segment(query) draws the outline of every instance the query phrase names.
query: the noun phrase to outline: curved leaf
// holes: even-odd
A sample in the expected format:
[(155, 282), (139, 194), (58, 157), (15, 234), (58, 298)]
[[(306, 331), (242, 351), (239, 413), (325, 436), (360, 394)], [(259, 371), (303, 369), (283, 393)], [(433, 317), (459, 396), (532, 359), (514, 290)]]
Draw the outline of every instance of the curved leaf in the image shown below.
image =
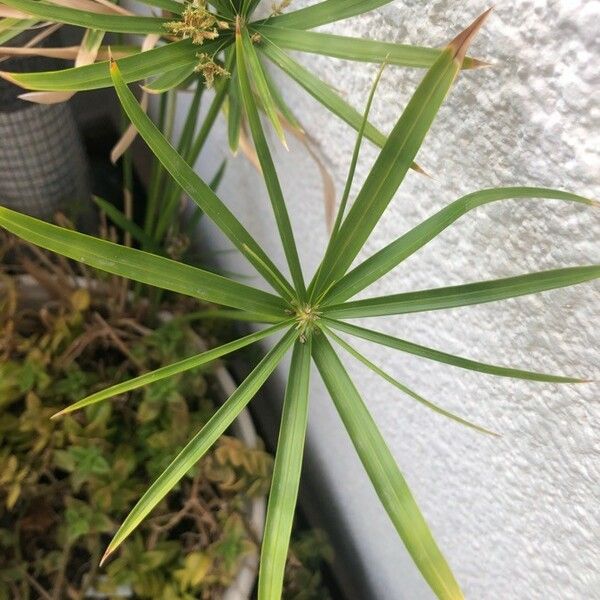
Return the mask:
[(102, 14), (85, 11), (47, 3), (37, 0), (2, 0), (3, 4), (38, 18), (58, 22), (94, 29), (112, 32), (146, 34), (153, 33), (166, 34), (164, 26), (169, 20), (160, 18)]
[[(89, 65), (46, 72), (14, 73), (0, 71), (0, 76), (21, 87), (33, 90), (64, 91), (83, 91), (112, 86), (109, 68), (109, 61), (104, 61)], [(166, 45), (119, 59), (119, 66), (124, 82), (129, 83), (182, 68), (188, 66), (197, 64), (197, 49), (188, 39)], [(206, 42), (205, 47), (210, 46), (210, 51), (214, 51), (217, 47), (215, 43)]]
[(324, 304), (331, 304), (343, 302), (378, 280), (430, 241), (450, 225), (468, 212), (486, 204), (501, 200), (518, 199), (553, 199), (574, 202), (596, 207), (600, 206), (597, 202), (571, 193), (546, 188), (524, 187), (507, 187), (482, 190), (467, 195), (455, 201), (421, 223), (375, 254), (348, 273), (327, 293)]
[(571, 377), (552, 375), (493, 365), (468, 359), (443, 352), (375, 331), (347, 323), (324, 318), (325, 323), (333, 328), (355, 336), (364, 339), (401, 351), (428, 359), (465, 369), (498, 376), (534, 381), (556, 383), (583, 383), (587, 381)]
[(310, 371), (311, 343), (310, 339), (305, 343), (296, 341), (292, 357), (284, 402), (267, 513), (261, 553), (258, 587), (258, 600), (270, 600), (281, 597), (286, 562), (300, 479), (308, 415), (308, 402)]
[(278, 297), (203, 270), (175, 261), (142, 251), (126, 247), (53, 225), (0, 206), (0, 225), (27, 241), (67, 257), (107, 272), (143, 283), (226, 306), (285, 317), (286, 303)]
[(421, 512), (405, 480), (361, 397), (329, 342), (322, 336), (313, 336), (313, 357), (328, 390), (377, 494), (416, 565), (431, 588), (441, 600), (462, 600), (463, 595), (446, 561), (438, 547)]
[(88, 396), (70, 405), (50, 418), (56, 418), (110, 398), (114, 397), (178, 374), (212, 362), (219, 358), (238, 350), (267, 337), (279, 331), (287, 325), (289, 326), (290, 322), (279, 324), (259, 332), (254, 333), (202, 353), (127, 380)]
[(367, 299), (330, 306), (323, 307), (324, 314), (333, 318), (355, 318), (381, 316), (446, 309), (503, 300), (569, 286), (600, 278), (600, 265), (585, 266), (551, 270), (500, 279), (392, 295)]
[(110, 543), (102, 559), (101, 565), (137, 527), (140, 523), (219, 438), (253, 397), (271, 374), (295, 340), (297, 333), (291, 329), (282, 339), (261, 361), (224, 404), (217, 411), (205, 426), (189, 442), (145, 493), (126, 518)]

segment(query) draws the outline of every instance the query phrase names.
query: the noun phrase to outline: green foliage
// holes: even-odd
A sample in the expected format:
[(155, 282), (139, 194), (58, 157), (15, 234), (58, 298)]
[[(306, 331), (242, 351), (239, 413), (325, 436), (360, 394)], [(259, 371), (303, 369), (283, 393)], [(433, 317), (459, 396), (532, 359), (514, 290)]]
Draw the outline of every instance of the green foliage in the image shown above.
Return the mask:
[[(380, 369), (329, 328), (422, 357), (489, 374), (558, 383), (582, 382), (580, 378), (536, 373), (515, 368), (484, 364), (345, 323), (345, 319), (447, 309), (542, 292), (599, 278), (598, 264), (529, 274), (499, 280), (350, 301), (351, 297), (374, 283), (467, 212), (492, 201), (534, 197), (597, 206), (594, 201), (559, 190), (521, 187), (477, 191), (455, 202), (351, 270), (352, 266), (403, 182), (461, 69), (478, 65), (465, 54), (490, 11), (485, 12), (443, 49), (431, 50), (351, 40), (305, 30), (378, 8), (388, 1), (325, 0), (302, 9), (256, 21), (251, 19), (257, 1), (212, 3), (227, 26), (200, 31), (201, 46), (188, 39), (168, 42), (155, 50), (103, 64), (43, 74), (4, 75), (20, 85), (34, 89), (81, 90), (113, 84), (127, 116), (154, 153), (161, 166), (222, 231), (272, 289), (270, 293), (150, 253), (110, 244), (28, 218), (0, 207), (0, 225), (41, 246), (93, 266), (150, 285), (236, 308), (221, 315), (275, 324), (263, 337), (282, 330), (283, 335), (222, 407), (206, 423), (170, 461), (154, 467), (157, 478), (126, 517), (105, 552), (104, 561), (130, 536), (134, 536), (119, 560), (132, 553), (145, 565), (155, 564), (155, 554), (146, 557), (136, 537), (154, 522), (149, 513), (162, 510), (184, 487), (190, 473), (293, 347), (280, 440), (270, 498), (259, 585), (259, 600), (279, 598), (285, 575), (284, 565), (301, 467), (310, 374), (308, 357), (314, 361), (390, 520), (432, 591), (442, 600), (459, 600), (464, 597), (403, 476), (330, 340), (340, 343), (349, 353), (422, 405), (463, 425), (473, 425), (418, 395)], [(278, 177), (259, 114), (261, 109), (281, 135), (282, 97), (263, 70), (262, 59), (269, 58), (337, 116), (360, 132), (348, 178), (351, 182), (363, 134), (382, 149), (347, 212), (341, 211), (317, 271), (307, 287)], [(192, 167), (222, 106), (229, 108), (229, 145), (238, 148), (242, 114), (246, 115), (291, 277), (291, 281)], [(328, 54), (352, 60), (426, 67), (427, 72), (387, 138), (368, 123), (368, 109), (363, 117), (314, 74), (294, 61), (281, 47)], [(198, 48), (232, 76), (218, 81), (208, 115), (194, 141), (176, 148), (160, 130), (169, 121), (161, 117), (158, 128), (145, 114), (126, 83), (195, 64)], [(157, 425), (158, 429), (144, 437), (165, 444), (163, 456), (170, 456), (172, 413), (163, 414), (149, 395), (137, 413), (140, 430)], [(227, 537), (217, 544), (225, 571), (232, 566), (233, 549), (246, 552), (239, 519), (226, 520)], [(24, 384), (32, 395), (37, 384), (52, 387), (54, 379), (44, 382), (38, 362), (32, 360), (22, 383), (14, 379), (5, 385), (12, 395)], [(260, 488), (251, 472), (241, 478), (227, 451), (229, 462), (211, 466), (219, 484), (229, 480)], [(115, 16), (99, 26), (116, 23), (115, 31), (136, 30), (156, 31), (157, 20)], [(202, 576), (205, 558), (195, 555), (176, 569), (180, 594), (193, 582), (193, 566)], [(92, 454), (62, 457), (67, 464), (85, 464), (86, 479), (102, 479), (102, 464)], [(46, 18), (52, 7), (29, 0), (3, 0), (8, 5), (35, 10), (31, 14)], [(137, 572), (138, 586), (162, 586), (159, 575), (149, 568)], [(143, 381), (158, 381), (165, 394), (173, 393), (162, 369), (153, 368)], [(56, 15), (65, 22), (84, 21), (80, 10), (57, 8)], [(172, 366), (179, 379), (199, 364), (194, 361)], [(30, 416), (32, 427), (41, 430), (48, 426), (38, 419), (40, 409), (37, 405)], [(23, 469), (6, 459), (18, 489)], [(158, 192), (151, 197), (151, 220), (159, 213)], [(64, 419), (65, 435), (79, 422), (69, 415)], [(78, 527), (103, 527), (80, 517)], [(102, 404), (87, 405), (86, 411), (101, 411)], [(170, 554), (167, 547), (158, 554), (167, 563)], [(113, 395), (114, 389), (95, 397), (99, 401)], [(187, 438), (191, 431), (175, 431)], [(300, 577), (308, 591), (311, 583)], [(73, 404), (63, 414), (82, 405)], [(163, 587), (163, 594), (176, 592)]]
[(93, 588), (113, 597), (120, 585), (132, 586), (137, 598), (180, 600), (215, 597), (234, 580), (245, 557), (258, 554), (255, 536), (246, 521), (248, 501), (268, 493), (274, 461), (260, 445), (251, 449), (236, 438), (225, 436), (182, 479), (168, 500), (162, 503), (103, 574), (97, 569), (102, 546), (135, 502), (149, 480), (159, 475), (193, 432), (202, 428), (215, 413), (214, 397), (218, 389), (209, 364), (194, 372), (188, 371), (119, 397), (117, 402), (97, 404), (58, 420), (50, 420), (53, 412), (93, 390), (194, 353), (198, 340), (190, 327), (173, 321), (150, 331), (137, 315), (145, 313), (143, 305), (112, 306), (105, 292), (92, 294), (61, 279), (63, 299), (27, 308), (11, 277), (3, 277), (0, 353), (3, 408), (0, 419), (0, 597), (34, 597), (40, 587), (56, 597), (80, 597)]

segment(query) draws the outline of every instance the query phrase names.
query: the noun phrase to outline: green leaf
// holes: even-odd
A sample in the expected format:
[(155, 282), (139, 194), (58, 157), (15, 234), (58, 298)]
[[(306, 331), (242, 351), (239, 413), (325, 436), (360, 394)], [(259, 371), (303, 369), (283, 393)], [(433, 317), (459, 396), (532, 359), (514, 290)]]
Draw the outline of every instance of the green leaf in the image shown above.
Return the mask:
[(253, 83), (265, 113), (271, 122), (277, 135), (282, 143), (287, 147), (284, 132), (277, 113), (277, 109), (264, 74), (262, 65), (257, 55), (247, 30), (243, 30), (238, 37), (241, 43), (236, 42), (238, 57), (243, 55), (244, 61), (246, 65), (247, 72), (251, 73)]
[(326, 0), (317, 4), (284, 14), (272, 17), (264, 21), (274, 25), (299, 29), (311, 29), (319, 26), (349, 18), (357, 15), (364, 14), (391, 2), (393, 0)]
[(38, 21), (34, 19), (2, 18), (4, 19), (0, 19), (0, 45), (4, 45), (22, 32), (35, 26)]
[(285, 302), (275, 296), (203, 270), (145, 252), (116, 244), (53, 225), (0, 206), (0, 225), (25, 240), (67, 257), (104, 271), (140, 282), (219, 304), (257, 312), (284, 316)]
[(305, 343), (296, 341), (292, 357), (284, 402), (277, 448), (262, 545), (258, 586), (258, 600), (269, 600), (281, 597), (286, 562), (300, 479), (307, 423), (310, 371), (311, 343), (310, 339)]
[(332, 230), (331, 239), (335, 238), (340, 227), (344, 216), (347, 203), (351, 190), (355, 172), (366, 126), (367, 126), (369, 114), (376, 90), (384, 70), (386, 63), (384, 62), (379, 69), (373, 82), (364, 111), (362, 122), (358, 132), (355, 144), (348, 174), (334, 226)]
[[(362, 127), (363, 115), (351, 106), (329, 86), (273, 44), (265, 37), (259, 47), (260, 51), (270, 60), (286, 73), (327, 109), (357, 131)], [(379, 147), (383, 147), (386, 142), (386, 136), (374, 127), (371, 123), (367, 122), (364, 132), (364, 136)], [(410, 168), (420, 171), (419, 166), (413, 163)]]
[(257, 392), (274, 370), (297, 337), (297, 332), (291, 329), (261, 361), (230, 397), (218, 410), (204, 427), (190, 441), (145, 493), (128, 515), (110, 543), (103, 557), (103, 563), (179, 481), (206, 452), (230, 425)]
[(441, 210), (375, 254), (348, 273), (327, 293), (324, 304), (340, 303), (348, 299), (378, 280), (426, 244), (463, 215), (476, 208), (495, 201), (513, 199), (529, 199), (533, 198), (569, 201), (597, 207), (599, 203), (574, 194), (546, 188), (524, 187), (508, 187), (482, 190), (466, 195)]
[(191, 62), (190, 63), (176, 69), (169, 70), (161, 74), (150, 82), (143, 86), (145, 90), (151, 93), (158, 94), (163, 93), (179, 86), (184, 82), (195, 72), (196, 64)]
[(52, 416), (54, 418), (79, 410), (85, 407), (159, 381), (212, 362), (219, 358), (238, 350), (265, 338), (290, 325), (289, 320), (264, 330), (251, 334), (218, 347), (147, 373), (112, 386), (84, 398), (74, 403)]
[(104, 14), (90, 12), (57, 5), (34, 0), (2, 0), (3, 4), (24, 12), (40, 19), (63, 23), (94, 29), (113, 32), (145, 34), (153, 33), (166, 34), (164, 26), (169, 20), (160, 18)]
[(503, 300), (582, 283), (600, 277), (600, 265), (591, 265), (545, 271), (506, 278), (461, 285), (398, 294), (373, 298), (324, 307), (327, 316), (334, 318), (355, 318), (381, 316), (446, 309)]
[(327, 329), (328, 336), (332, 338), (350, 354), (386, 381), (404, 393), (428, 408), (441, 415), (451, 419), (458, 423), (486, 434), (498, 436), (498, 434), (473, 423), (445, 410), (424, 398), (403, 384), (398, 381), (359, 352), (344, 340), (335, 334), (329, 329)]
[[(442, 49), (433, 48), (378, 41), (361, 38), (355, 38), (319, 32), (312, 32), (273, 26), (269, 24), (255, 26), (256, 31), (267, 37), (269, 41), (284, 49), (310, 53), (354, 61), (378, 63), (386, 62), (393, 65), (416, 68), (430, 68), (442, 53)], [(463, 68), (469, 68), (479, 63), (466, 56)]]
[(425, 579), (437, 596), (443, 600), (458, 600), (464, 597), (445, 559), (437, 546), (428, 526), (415, 501), (405, 480), (362, 399), (332, 347), (324, 336), (314, 336), (312, 354), (326, 386), (342, 419), (362, 463), (382, 503), (411, 556)]
[[(305, 287), (299, 258), (290, 220), (277, 174), (264, 133), (250, 84), (248, 69), (249, 67), (255, 81), (261, 80), (262, 68), (246, 32), (237, 36), (236, 43), (237, 70), (243, 104), (245, 109), (257, 153), (272, 206), (280, 237), (296, 291), (302, 299), (305, 295)], [(257, 88), (268, 91), (264, 77), (261, 83), (257, 83)], [(271, 109), (265, 107), (268, 113), (275, 108), (272, 104)], [(260, 68), (260, 74), (255, 70)]]
[(270, 94), (279, 112), (288, 122), (291, 126), (296, 128), (303, 132), (303, 128), (298, 119), (289, 106), (283, 97), (279, 89), (265, 65), (261, 62), (264, 77), (269, 89)]
[(143, 229), (119, 210), (112, 204), (101, 198), (93, 195), (92, 199), (104, 213), (108, 216), (110, 220), (124, 231), (130, 234), (135, 240), (154, 253), (158, 253), (160, 249), (155, 243), (153, 239), (145, 233)]
[[(270, 41), (265, 36), (259, 46), (260, 51), (270, 60), (285, 72), (319, 102), (329, 110), (357, 131), (361, 128), (362, 115), (352, 107), (328, 85), (318, 78)], [(384, 146), (387, 137), (368, 122), (365, 131), (365, 137), (379, 146)]]
[(535, 381), (555, 383), (582, 383), (586, 380), (571, 377), (552, 375), (499, 366), (483, 363), (446, 353), (378, 332), (340, 321), (323, 318), (323, 320), (328, 326), (360, 338), (365, 339), (401, 351), (428, 359), (465, 369), (492, 375)]
[[(20, 87), (32, 90), (65, 91), (82, 91), (96, 89), (111, 86), (112, 82), (109, 71), (109, 61), (102, 61), (95, 64), (46, 72), (14, 73), (0, 71), (0, 76)], [(189, 39), (167, 44), (156, 48), (119, 59), (119, 68), (125, 82), (129, 83), (174, 70), (187, 66), (197, 64), (197, 47)], [(213, 52), (218, 48), (216, 41), (205, 43), (204, 47), (206, 51)]]
[[(366, 126), (368, 123), (368, 117), (373, 99), (382, 74), (386, 64), (384, 62), (379, 69), (371, 88), (365, 109), (361, 126), (359, 130), (355, 144), (347, 178), (342, 196), (328, 244), (329, 246), (337, 234), (341, 225), (351, 190), (355, 172)], [(322, 262), (309, 287), (309, 297), (313, 298), (314, 287), (321, 277), (320, 271), (322, 267)], [(320, 305), (321, 298), (317, 298), (315, 303)]]
[(155, 7), (163, 9), (178, 15), (182, 13), (185, 7), (185, 3), (174, 0), (137, 0), (146, 5)]
[(289, 298), (293, 298), (293, 291), (283, 276), (262, 249), (233, 214), (202, 179), (196, 174), (192, 168), (175, 150), (141, 108), (134, 96), (123, 80), (116, 62), (111, 65), (111, 75), (120, 101), (129, 118), (155, 155), (178, 184), (190, 197), (213, 221), (236, 247), (276, 290)]
[(424, 77), (388, 138), (336, 237), (329, 246), (322, 262), (323, 267), (319, 272), (321, 281), (316, 281), (314, 286), (317, 294), (330, 284), (341, 278), (354, 260), (383, 214), (405, 177), (461, 67), (462, 60), (470, 42), (484, 21), (487, 12), (450, 43)]
[(231, 79), (229, 86), (227, 120), (228, 118), (228, 138), (230, 150), (235, 154), (239, 150), (239, 145), (242, 117), (239, 83), (237, 72), (232, 72)]

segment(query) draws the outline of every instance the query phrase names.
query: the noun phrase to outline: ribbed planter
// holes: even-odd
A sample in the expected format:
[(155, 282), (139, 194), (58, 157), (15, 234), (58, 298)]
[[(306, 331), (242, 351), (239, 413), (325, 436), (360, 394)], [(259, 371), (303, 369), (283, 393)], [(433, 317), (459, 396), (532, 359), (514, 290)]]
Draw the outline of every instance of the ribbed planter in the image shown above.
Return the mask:
[[(57, 211), (65, 211), (70, 218), (79, 219), (90, 209), (90, 188), (86, 155), (70, 106), (66, 103), (47, 105), (33, 104), (18, 97), (24, 90), (0, 78), (0, 204), (40, 218), (51, 220)], [(0, 63), (1, 70), (16, 72), (38, 71), (56, 68), (61, 65), (54, 60), (38, 57), (13, 57)], [(35, 31), (21, 34), (8, 43), (12, 46), (24, 45)]]

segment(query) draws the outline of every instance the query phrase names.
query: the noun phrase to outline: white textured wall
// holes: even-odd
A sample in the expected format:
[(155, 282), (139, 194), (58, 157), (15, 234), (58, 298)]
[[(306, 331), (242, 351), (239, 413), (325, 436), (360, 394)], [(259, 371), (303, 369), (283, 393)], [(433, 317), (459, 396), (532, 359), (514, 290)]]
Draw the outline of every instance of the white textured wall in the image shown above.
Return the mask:
[[(588, 600), (600, 594), (600, 460), (598, 384), (571, 387), (521, 382), (479, 375), (359, 343), (369, 357), (429, 399), (504, 434), (494, 440), (458, 426), (412, 402), (346, 357), (348, 364), (468, 598), (481, 600), (568, 598)], [(488, 186), (519, 184), (555, 186), (600, 198), (600, 34), (600, 2), (593, 0), (507, 0), (500, 3), (473, 48), (474, 54), (494, 62), (496, 67), (462, 75), (417, 159), (434, 178), (410, 174), (366, 248), (363, 258), (464, 193)], [(501, 277), (536, 270), (599, 262), (600, 214), (560, 202), (512, 201), (481, 208), (462, 219), (373, 288), (374, 295)], [(546, 371), (599, 377), (599, 285), (595, 283), (501, 303), (379, 320), (378, 329), (476, 359)], [(359, 547), (359, 561), (369, 574), (369, 598), (421, 600), (431, 597), (377, 501), (315, 373), (310, 421), (310, 451), (328, 483), (345, 532)], [(396, 1), (374, 14), (335, 26), (336, 33), (440, 46), (488, 5), (480, 1)], [(277, 160), (305, 263), (312, 273), (326, 243), (319, 175), (301, 148), (292, 142), (290, 154), (278, 150)], [(282, 258), (262, 181), (242, 157), (231, 160), (220, 194), (272, 253)], [(315, 140), (341, 192), (354, 140), (354, 134), (291, 83), (285, 93)], [(305, 56), (300, 57), (361, 110), (376, 67)], [(383, 77), (372, 118), (383, 130), (389, 131), (423, 73), (390, 67)], [(212, 173), (226, 151), (222, 126), (198, 168), (205, 175)], [(357, 175), (360, 183), (376, 154), (367, 144)], [(227, 254), (224, 263), (238, 271), (246, 268)]]

